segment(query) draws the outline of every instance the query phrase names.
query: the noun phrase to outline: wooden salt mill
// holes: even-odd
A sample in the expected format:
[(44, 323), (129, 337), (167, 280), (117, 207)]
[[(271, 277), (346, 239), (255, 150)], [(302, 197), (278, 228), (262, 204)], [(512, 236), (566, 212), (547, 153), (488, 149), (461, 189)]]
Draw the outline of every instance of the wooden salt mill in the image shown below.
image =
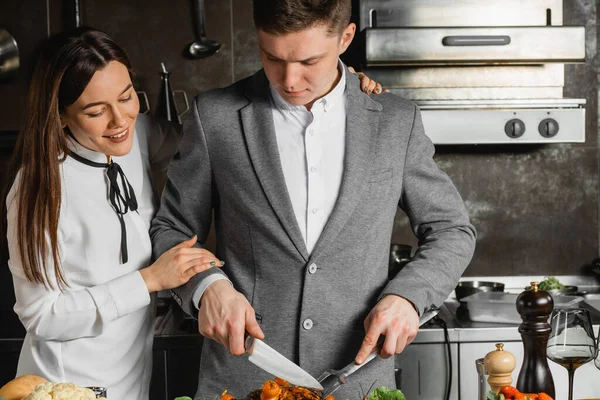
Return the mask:
[(489, 352), (484, 359), (484, 367), (487, 372), (488, 370), (488, 383), (491, 389), (495, 394), (499, 393), (501, 387), (506, 386), (510, 386), (512, 383), (512, 373), (516, 365), (516, 360), (513, 354), (503, 349), (504, 345), (505, 344), (499, 343), (496, 346), (496, 350)]
[(552, 376), (547, 360), (546, 348), (551, 329), (548, 320), (554, 306), (552, 297), (549, 293), (538, 289), (538, 282), (531, 282), (531, 289), (523, 291), (518, 297), (516, 303), (517, 311), (521, 316), (522, 322), (519, 328), (523, 343), (524, 349), (523, 363), (517, 381), (517, 389), (522, 392), (529, 393), (535, 393), (544, 392), (554, 398), (555, 394), (555, 388)]

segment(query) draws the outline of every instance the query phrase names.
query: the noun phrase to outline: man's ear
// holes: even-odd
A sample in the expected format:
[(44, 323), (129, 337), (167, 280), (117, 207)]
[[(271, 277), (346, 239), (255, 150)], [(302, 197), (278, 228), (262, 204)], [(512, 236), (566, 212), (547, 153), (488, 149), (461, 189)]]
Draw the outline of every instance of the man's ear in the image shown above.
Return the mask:
[(352, 23), (350, 23), (342, 32), (340, 40), (340, 50), (339, 55), (343, 54), (347, 49), (351, 43), (355, 35), (356, 29), (356, 24)]

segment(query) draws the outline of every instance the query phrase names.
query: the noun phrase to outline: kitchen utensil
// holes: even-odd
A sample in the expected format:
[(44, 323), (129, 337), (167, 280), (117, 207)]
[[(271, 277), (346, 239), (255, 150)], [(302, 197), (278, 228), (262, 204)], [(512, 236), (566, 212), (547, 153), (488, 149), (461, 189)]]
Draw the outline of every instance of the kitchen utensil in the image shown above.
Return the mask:
[(389, 279), (393, 279), (397, 274), (411, 259), (412, 251), (412, 247), (408, 245), (400, 244), (391, 244), (390, 249), (388, 276)]
[[(189, 104), (186, 92), (182, 90), (174, 91), (171, 88), (169, 78), (170, 73), (168, 72), (164, 63), (161, 63), (161, 69), (160, 73), (162, 82), (160, 94), (155, 112), (155, 116), (166, 120), (178, 125), (182, 125), (181, 116), (189, 110)], [(181, 93), (186, 105), (186, 109), (180, 113), (177, 108), (174, 98), (174, 93)]]
[(89, 389), (93, 391), (97, 398), (103, 397), (106, 398), (107, 396), (107, 389), (103, 387), (87, 387), (87, 389)]
[(266, 344), (261, 340), (251, 336), (247, 336), (245, 344), (246, 351), (249, 355), (249, 361), (271, 374), (287, 381), (294, 385), (323, 390), (323, 388), (319, 382), (307, 372), (297, 365)]
[(194, 25), (196, 32), (196, 40), (187, 47), (186, 55), (192, 59), (199, 59), (211, 56), (220, 50), (221, 44), (217, 41), (206, 38), (205, 21), (205, 7), (204, 0), (192, 0), (192, 3), (194, 15)]
[(547, 322), (555, 306), (553, 298), (548, 292), (538, 289), (539, 282), (531, 282), (531, 289), (523, 291), (518, 296), (515, 304), (522, 321), (518, 330), (521, 336), (523, 344), (523, 361), (518, 376), (516, 387), (521, 393), (537, 393), (544, 392), (554, 399), (556, 396), (554, 381), (546, 357), (546, 348), (550, 334), (554, 329)]
[(73, 7), (74, 7), (73, 11), (74, 23), (74, 27), (78, 27), (82, 26), (81, 15), (81, 5), (80, 0), (73, 0)]
[(487, 400), (487, 393), (489, 389), (487, 382), (487, 378), (488, 374), (484, 366), (484, 358), (480, 358), (476, 360), (476, 367), (478, 375), (478, 400)]
[(16, 73), (20, 65), (19, 50), (15, 39), (11, 36), (9, 32), (4, 29), (0, 29), (0, 78), (7, 77)]
[[(344, 384), (345, 384), (349, 376), (367, 364), (379, 355), (380, 345), (379, 345), (374, 348), (366, 359), (362, 364), (358, 365), (353, 362), (340, 370), (328, 370), (319, 376), (318, 380), (323, 387), (323, 393), (322, 397), (325, 398), (332, 394)], [(422, 326), (438, 314), (440, 310), (437, 308), (431, 308), (420, 317), (420, 326)]]
[(481, 281), (461, 281), (456, 285), (455, 291), (456, 299), (461, 303), (465, 297), (481, 292), (504, 292), (504, 284), (499, 282)]

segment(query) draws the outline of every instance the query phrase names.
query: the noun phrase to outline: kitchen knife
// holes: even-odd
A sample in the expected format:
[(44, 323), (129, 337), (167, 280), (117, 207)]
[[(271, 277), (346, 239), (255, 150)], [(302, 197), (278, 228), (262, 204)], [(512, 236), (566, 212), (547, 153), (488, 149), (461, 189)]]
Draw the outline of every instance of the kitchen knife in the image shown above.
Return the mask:
[(294, 385), (317, 389), (318, 390), (323, 390), (323, 388), (317, 380), (307, 372), (259, 339), (249, 336), (246, 339), (245, 346), (249, 361), (273, 375), (289, 382)]
[[(285, 380), (296, 386), (302, 386), (323, 391), (323, 387), (320, 382), (300, 367), (269, 346), (261, 340), (247, 335), (245, 346), (249, 361), (266, 371), (275, 376)], [(352, 363), (341, 371), (330, 371), (333, 372), (344, 372), (344, 377), (337, 376), (334, 385), (328, 390), (336, 391), (340, 384), (345, 383), (345, 378), (373, 359), (378, 355), (379, 348), (376, 348), (362, 365), (358, 365)], [(439, 313), (439, 309), (431, 309), (423, 314), (420, 319), (420, 325), (422, 325)], [(323, 375), (327, 376), (327, 372)]]

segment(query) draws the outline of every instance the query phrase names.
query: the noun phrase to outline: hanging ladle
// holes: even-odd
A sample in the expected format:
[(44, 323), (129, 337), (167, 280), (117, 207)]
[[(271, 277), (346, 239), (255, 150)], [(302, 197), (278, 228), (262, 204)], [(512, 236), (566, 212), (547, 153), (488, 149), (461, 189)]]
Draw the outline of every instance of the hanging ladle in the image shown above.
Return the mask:
[(192, 3), (195, 20), (194, 26), (196, 31), (196, 38), (197, 40), (190, 44), (186, 51), (186, 56), (192, 59), (199, 59), (209, 57), (216, 53), (220, 49), (221, 45), (219, 42), (206, 38), (205, 21), (205, 9), (204, 0), (192, 0)]

